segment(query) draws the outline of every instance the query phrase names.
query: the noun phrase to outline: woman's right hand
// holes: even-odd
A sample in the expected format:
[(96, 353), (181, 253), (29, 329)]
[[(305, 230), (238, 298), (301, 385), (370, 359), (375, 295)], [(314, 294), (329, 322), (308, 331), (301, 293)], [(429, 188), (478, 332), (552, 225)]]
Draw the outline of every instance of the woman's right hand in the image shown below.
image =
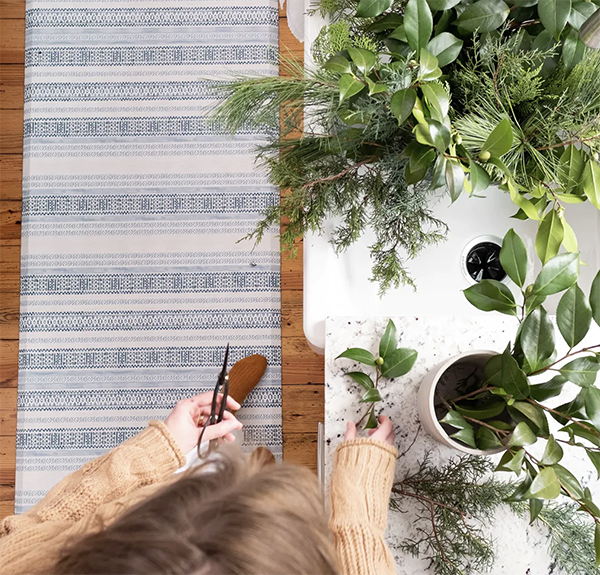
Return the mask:
[[(378, 416), (379, 427), (369, 430), (370, 439), (394, 446), (395, 434), (392, 423), (389, 417), (385, 416)], [(346, 431), (344, 439), (346, 441), (355, 439), (357, 435), (357, 431), (355, 422), (347, 422)]]

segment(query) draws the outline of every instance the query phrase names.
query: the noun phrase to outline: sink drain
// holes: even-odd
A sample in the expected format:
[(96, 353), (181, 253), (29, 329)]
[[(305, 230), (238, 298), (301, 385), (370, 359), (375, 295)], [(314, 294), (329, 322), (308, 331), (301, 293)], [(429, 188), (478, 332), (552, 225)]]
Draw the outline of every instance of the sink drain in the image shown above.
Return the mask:
[(501, 240), (494, 236), (481, 236), (471, 241), (464, 249), (461, 259), (461, 265), (464, 275), (472, 282), (478, 282), (483, 279), (491, 279), (499, 281), (503, 281), (508, 278), (500, 263), (499, 254), (501, 247)]

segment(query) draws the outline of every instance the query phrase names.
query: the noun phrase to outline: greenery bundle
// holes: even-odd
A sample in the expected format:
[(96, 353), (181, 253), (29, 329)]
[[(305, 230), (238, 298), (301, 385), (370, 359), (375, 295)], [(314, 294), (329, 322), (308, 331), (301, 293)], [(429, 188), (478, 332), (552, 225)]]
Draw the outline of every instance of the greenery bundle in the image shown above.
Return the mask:
[[(287, 190), (280, 205), (270, 208), (252, 236), (259, 242), (266, 228), (285, 222), (281, 246), (293, 251), (295, 238), (309, 231), (320, 230), (325, 219), (336, 215), (340, 222), (331, 241), (341, 251), (358, 238), (369, 225), (374, 231), (372, 279), (378, 281), (382, 292), (401, 283), (412, 283), (404, 264), (424, 247), (443, 239), (447, 228), (429, 210), (431, 195), (445, 189), (455, 201), (463, 191), (478, 197), (493, 181), (508, 193), (518, 208), (515, 217), (540, 221), (536, 248), (544, 263), (557, 254), (561, 244), (569, 251), (577, 251), (577, 238), (565, 218), (565, 204), (589, 201), (600, 209), (600, 53), (586, 48), (577, 31), (597, 15), (597, 2), (562, 0), (438, 0), (322, 0), (320, 10), (337, 21), (324, 29), (315, 43), (316, 67), (305, 69), (288, 62), (289, 76), (276, 78), (242, 78), (224, 85), (229, 96), (215, 114), (230, 130), (267, 124), (272, 133), (258, 151), (274, 184)], [(302, 124), (305, 107), (309, 112), (306, 125)]]

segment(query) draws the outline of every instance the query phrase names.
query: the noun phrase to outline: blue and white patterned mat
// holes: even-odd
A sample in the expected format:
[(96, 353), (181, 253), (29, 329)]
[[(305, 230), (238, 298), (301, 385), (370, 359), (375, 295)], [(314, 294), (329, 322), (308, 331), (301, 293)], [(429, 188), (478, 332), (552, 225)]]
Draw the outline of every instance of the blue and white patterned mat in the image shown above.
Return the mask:
[(27, 0), (20, 367), (18, 404), (16, 512), (32, 507), (60, 478), (141, 430), (151, 418), (164, 417), (177, 400), (213, 387), (227, 341), (231, 344), (230, 363), (255, 352), (267, 356), (269, 367), (259, 387), (249, 397), (240, 417), (245, 422), (245, 446), (266, 445), (279, 457), (282, 449), (279, 245), (275, 231), (253, 252), (251, 242), (236, 242), (253, 229), (261, 211), (278, 200), (278, 193), (254, 164), (253, 147), (264, 135), (247, 131), (232, 138), (206, 116), (215, 102), (211, 83), (236, 73), (278, 74), (278, 14), (275, 0)]

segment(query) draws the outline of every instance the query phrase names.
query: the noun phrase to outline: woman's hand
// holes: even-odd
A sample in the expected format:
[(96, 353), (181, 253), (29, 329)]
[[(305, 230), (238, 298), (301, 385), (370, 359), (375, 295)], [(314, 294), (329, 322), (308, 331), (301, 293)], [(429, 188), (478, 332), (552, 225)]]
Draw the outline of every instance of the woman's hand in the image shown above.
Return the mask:
[[(209, 391), (178, 402), (165, 420), (165, 424), (183, 453), (187, 453), (197, 445), (203, 425), (211, 411), (211, 404), (214, 392)], [(231, 412), (225, 410), (222, 422), (207, 427), (203, 437), (203, 442), (218, 438), (223, 438), (228, 441), (236, 440), (231, 432), (242, 427), (242, 423), (238, 421)], [(231, 397), (227, 397), (226, 407), (232, 410), (240, 409), (240, 404)], [(218, 395), (218, 407), (222, 402), (222, 394)]]
[[(379, 424), (378, 428), (369, 430), (369, 435), (371, 439), (385, 443), (394, 446), (395, 434), (393, 429), (393, 425), (389, 417), (385, 416), (379, 416), (378, 419)], [(344, 441), (355, 439), (357, 435), (356, 423), (348, 421)]]

